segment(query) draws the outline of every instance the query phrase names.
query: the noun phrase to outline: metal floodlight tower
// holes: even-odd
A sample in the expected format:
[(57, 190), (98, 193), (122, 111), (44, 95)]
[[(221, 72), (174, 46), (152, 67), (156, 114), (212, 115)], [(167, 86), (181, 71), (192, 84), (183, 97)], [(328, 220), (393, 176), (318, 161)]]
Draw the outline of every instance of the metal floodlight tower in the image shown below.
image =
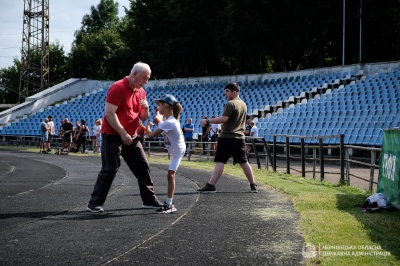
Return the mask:
[(19, 90), (19, 98), (18, 102), (24, 101), (28, 97), (47, 88), (49, 85), (49, 0), (24, 0), (23, 25), (22, 47), (21, 54), (21, 64)]

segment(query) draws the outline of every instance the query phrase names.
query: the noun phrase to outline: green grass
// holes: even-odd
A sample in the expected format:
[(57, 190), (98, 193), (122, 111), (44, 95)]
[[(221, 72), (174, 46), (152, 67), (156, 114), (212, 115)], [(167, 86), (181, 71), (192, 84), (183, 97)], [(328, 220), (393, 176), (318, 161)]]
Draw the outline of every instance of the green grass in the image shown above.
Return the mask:
[[(323, 251), (344, 251), (350, 254), (345, 256), (334, 255), (324, 256), (318, 256), (307, 260), (307, 265), (400, 265), (400, 212), (392, 212), (386, 211), (375, 213), (362, 213), (360, 207), (370, 193), (346, 186), (340, 186), (294, 176), (270, 172), (263, 169), (254, 169), (255, 178), (258, 184), (281, 192), (287, 195), (293, 203), (294, 207), (301, 215), (301, 224), (306, 244), (313, 244), (319, 250), (321, 255)], [(181, 161), (182, 166), (197, 168), (212, 171), (215, 163), (209, 162), (203, 162)], [(245, 179), (240, 166), (227, 165), (225, 169), (226, 173)], [(169, 163), (168, 158), (150, 157), (150, 163)], [(38, 152), (38, 149), (29, 149), (21, 147), (0, 147), (1, 149), (31, 151)], [(358, 252), (369, 252), (378, 251), (389, 256), (383, 256), (369, 253), (369, 255), (357, 256)], [(367, 247), (380, 248), (377, 250), (368, 250)], [(354, 250), (344, 250), (344, 248), (357, 248)], [(337, 248), (342, 250), (332, 249)]]

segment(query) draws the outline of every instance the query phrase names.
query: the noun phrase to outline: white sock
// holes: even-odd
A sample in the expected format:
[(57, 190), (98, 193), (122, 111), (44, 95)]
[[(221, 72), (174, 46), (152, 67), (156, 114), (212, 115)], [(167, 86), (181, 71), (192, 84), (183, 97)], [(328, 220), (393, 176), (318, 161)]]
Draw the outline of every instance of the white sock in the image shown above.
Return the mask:
[(172, 202), (173, 198), (168, 198), (167, 197), (166, 202), (168, 205), (172, 205)]

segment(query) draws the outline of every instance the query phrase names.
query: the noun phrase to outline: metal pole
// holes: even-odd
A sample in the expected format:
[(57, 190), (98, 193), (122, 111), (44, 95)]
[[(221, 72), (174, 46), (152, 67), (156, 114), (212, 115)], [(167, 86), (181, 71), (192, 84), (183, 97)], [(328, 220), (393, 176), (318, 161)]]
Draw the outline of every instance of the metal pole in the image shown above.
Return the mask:
[(349, 149), (347, 148), (345, 149), (345, 153), (346, 169), (346, 181), (349, 186), (350, 184), (350, 165), (349, 158), (350, 160)]
[(42, 22), (41, 34), (42, 32), (41, 45), (41, 78), (40, 87), (40, 91), (44, 90), (43, 74), (44, 58), (44, 27), (45, 21), (44, 4), (44, 0), (42, 0), (42, 12), (41, 16)]
[(276, 164), (276, 137), (274, 134), (273, 139), (273, 172), (276, 172), (276, 167), (277, 169)]
[(375, 166), (374, 168), (375, 162), (375, 155), (376, 157), (375, 151), (371, 151), (371, 162), (370, 173), (369, 190), (372, 191), (373, 191), (374, 172)]
[(315, 181), (316, 173), (316, 150), (317, 149), (313, 148), (313, 172), (312, 170), (313, 174), (313, 178)]
[(359, 49), (359, 61), (361, 65), (362, 62), (362, 0), (360, 0), (360, 32)]
[(261, 167), (260, 161), (259, 157), (255, 141), (254, 137), (252, 140), (251, 138), (251, 143), (253, 148), (256, 160), (256, 162), (259, 170)]
[(269, 169), (268, 166), (268, 159), (271, 164), (271, 166), (273, 165), (273, 161), (272, 157), (268, 148), (268, 146), (264, 138), (262, 138), (263, 143), (265, 151), (266, 151), (266, 167), (267, 171)]
[(288, 174), (290, 174), (290, 153), (289, 138), (290, 137), (286, 136), (286, 169), (287, 167), (286, 172)]
[(302, 177), (305, 177), (305, 143), (304, 138), (301, 138), (301, 161), (302, 173)]
[(345, 181), (344, 178), (345, 180), (344, 170), (345, 166), (345, 162), (344, 155), (345, 157), (344, 150), (345, 150), (344, 145), (344, 134), (341, 134), (340, 137), (340, 183), (343, 185)]
[(345, 62), (345, 0), (343, 0), (343, 28), (342, 45), (342, 66), (344, 66)]
[(320, 166), (320, 181), (324, 181), (324, 156), (323, 143), (323, 139), (321, 138), (319, 138), (319, 150)]

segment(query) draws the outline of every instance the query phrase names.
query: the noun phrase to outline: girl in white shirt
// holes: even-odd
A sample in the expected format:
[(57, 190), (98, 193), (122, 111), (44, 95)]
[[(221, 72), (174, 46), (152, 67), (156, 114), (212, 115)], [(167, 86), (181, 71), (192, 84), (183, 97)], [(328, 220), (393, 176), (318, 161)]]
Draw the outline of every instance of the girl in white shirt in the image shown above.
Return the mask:
[(95, 125), (93, 128), (93, 134), (94, 138), (93, 143), (93, 151), (96, 152), (101, 153), (101, 135), (100, 133), (101, 129), (102, 119), (100, 118), (95, 121)]
[(171, 162), (170, 163), (167, 177), (168, 181), (168, 193), (166, 201), (163, 207), (157, 210), (157, 213), (169, 213), (174, 212), (177, 210), (172, 203), (175, 189), (175, 175), (181, 160), (185, 153), (186, 147), (182, 130), (179, 121), (180, 114), (183, 108), (173, 95), (167, 94), (158, 99), (154, 100), (158, 106), (157, 114), (153, 122), (158, 126), (153, 132), (150, 128), (154, 125), (151, 121), (147, 125), (147, 134), (150, 139), (152, 139), (162, 133), (165, 146), (172, 156)]

